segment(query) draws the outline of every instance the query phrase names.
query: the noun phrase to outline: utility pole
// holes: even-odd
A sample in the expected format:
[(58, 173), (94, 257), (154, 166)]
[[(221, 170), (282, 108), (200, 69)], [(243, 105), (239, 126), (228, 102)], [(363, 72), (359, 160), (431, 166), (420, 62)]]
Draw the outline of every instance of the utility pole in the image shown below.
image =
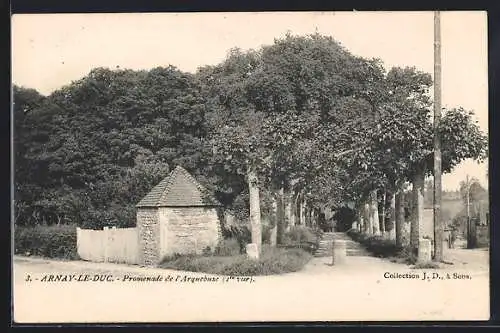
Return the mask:
[(434, 124), (434, 197), (433, 213), (434, 217), (434, 259), (437, 263), (443, 261), (443, 237), (444, 231), (441, 213), (442, 189), (442, 179), (441, 181), (442, 171), (441, 144), (441, 139), (438, 132), (441, 116), (441, 38), (440, 15), (440, 11), (435, 11), (434, 14)]

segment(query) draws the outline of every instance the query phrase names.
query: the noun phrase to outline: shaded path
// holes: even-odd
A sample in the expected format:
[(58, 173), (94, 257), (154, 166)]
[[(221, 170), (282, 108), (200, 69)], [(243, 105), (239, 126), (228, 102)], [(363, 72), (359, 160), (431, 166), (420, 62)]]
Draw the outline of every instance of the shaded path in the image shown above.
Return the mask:
[(332, 245), (332, 241), (337, 240), (342, 240), (346, 242), (347, 252), (347, 256), (370, 256), (369, 252), (360, 244), (352, 240), (349, 236), (342, 232), (327, 232), (322, 235), (322, 238), (319, 243), (319, 247), (315, 254), (316, 257), (324, 257), (332, 255), (331, 250)]

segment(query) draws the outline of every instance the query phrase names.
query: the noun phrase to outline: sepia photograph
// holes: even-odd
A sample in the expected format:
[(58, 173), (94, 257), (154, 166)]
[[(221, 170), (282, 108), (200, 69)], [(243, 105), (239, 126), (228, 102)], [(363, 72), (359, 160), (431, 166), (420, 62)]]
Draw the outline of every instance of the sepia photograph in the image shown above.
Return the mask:
[(354, 321), (449, 321), (490, 320), (490, 234), (488, 152), (488, 45), (486, 11), (327, 11), (323, 12), (250, 12), (13, 14), (12, 19), (12, 79), (12, 303), (14, 324), (117, 323), (323, 322)]

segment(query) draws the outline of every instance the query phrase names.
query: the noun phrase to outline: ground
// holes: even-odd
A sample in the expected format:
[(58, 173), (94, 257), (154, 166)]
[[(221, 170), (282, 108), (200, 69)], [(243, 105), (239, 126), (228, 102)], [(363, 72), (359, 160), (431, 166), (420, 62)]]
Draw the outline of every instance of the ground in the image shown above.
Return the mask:
[[(453, 249), (446, 252), (446, 260), (453, 260), (455, 264), (440, 270), (415, 270), (407, 266), (368, 256), (349, 257), (344, 266), (332, 266), (330, 257), (313, 258), (303, 271), (277, 276), (255, 277), (251, 280), (239, 282), (235, 279), (220, 278), (217, 282), (193, 282), (183, 278), (211, 276), (206, 274), (146, 268), (135, 266), (77, 261), (60, 261), (14, 257), (14, 319), (18, 322), (141, 322), (260, 321), (317, 321), (436, 320), (483, 320), (489, 318), (489, 279), (487, 250), (475, 250)], [(39, 282), (47, 274), (88, 274), (92, 277), (96, 274), (113, 275), (115, 282)], [(172, 282), (122, 282), (124, 275), (135, 276), (170, 276)], [(419, 279), (383, 277), (396, 274), (419, 274)], [(436, 271), (444, 279), (422, 280), (424, 271), (429, 277)], [(453, 274), (468, 275), (471, 279), (453, 279)], [(34, 280), (30, 282), (25, 281), (28, 274)]]

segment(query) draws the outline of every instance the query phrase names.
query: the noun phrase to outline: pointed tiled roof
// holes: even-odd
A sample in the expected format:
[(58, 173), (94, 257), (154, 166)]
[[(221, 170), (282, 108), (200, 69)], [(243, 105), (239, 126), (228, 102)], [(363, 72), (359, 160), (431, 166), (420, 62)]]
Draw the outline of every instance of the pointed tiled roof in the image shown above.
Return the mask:
[(200, 184), (181, 166), (177, 166), (173, 171), (149, 192), (135, 207), (188, 207), (211, 206), (222, 206), (212, 195), (207, 189)]

